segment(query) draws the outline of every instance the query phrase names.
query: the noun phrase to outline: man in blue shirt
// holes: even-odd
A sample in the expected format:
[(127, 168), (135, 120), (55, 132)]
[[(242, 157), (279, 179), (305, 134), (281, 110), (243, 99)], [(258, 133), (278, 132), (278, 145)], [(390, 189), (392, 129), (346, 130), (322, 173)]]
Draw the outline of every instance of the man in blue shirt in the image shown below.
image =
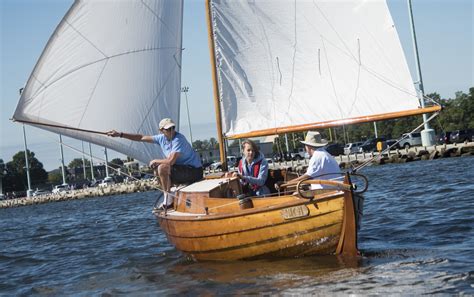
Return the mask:
[[(171, 183), (177, 184), (186, 183), (191, 183), (202, 179), (203, 175), (203, 170), (200, 158), (189, 143), (184, 136), (175, 130), (175, 124), (170, 118), (166, 118), (160, 121), (159, 126), (161, 134), (157, 135), (149, 136), (138, 134), (131, 134), (112, 130), (106, 133), (110, 136), (126, 138), (135, 141), (154, 143), (159, 144), (166, 158), (162, 159), (155, 159), (149, 162), (149, 166), (155, 170), (155, 175), (159, 176), (164, 192), (170, 192)], [(172, 206), (172, 199), (168, 199), (165, 193), (164, 207), (169, 208)]]

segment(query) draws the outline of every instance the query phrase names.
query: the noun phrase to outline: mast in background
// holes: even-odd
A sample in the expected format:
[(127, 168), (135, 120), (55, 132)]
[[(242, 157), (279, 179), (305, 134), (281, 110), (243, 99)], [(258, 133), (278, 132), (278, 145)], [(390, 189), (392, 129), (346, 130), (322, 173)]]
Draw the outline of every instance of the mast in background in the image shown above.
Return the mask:
[(26, 137), (25, 126), (23, 123), (23, 134), (24, 138), (25, 156), (25, 164), (27, 176), (27, 185), (28, 183), (27, 197), (31, 197), (31, 191), (32, 193), (31, 186), (30, 173), (29, 166), (28, 153)]
[(106, 177), (109, 177), (108, 162), (109, 164), (108, 159), (107, 147), (104, 147), (105, 161), (105, 167), (106, 173)]
[(84, 147), (84, 143), (85, 142), (81, 141), (82, 149), (82, 158), (83, 168), (83, 172), (84, 180), (88, 179), (87, 178), (86, 170), (86, 166), (84, 154), (85, 154)]
[[(409, 14), (413, 44), (416, 62), (416, 66), (418, 78), (418, 83), (419, 91), (418, 95), (421, 105), (423, 109), (425, 108), (424, 91), (422, 76), (417, 45), (416, 35), (412, 9), (411, 0), (407, 1), (409, 12)], [(427, 114), (423, 114), (424, 128), (421, 132), (422, 144), (424, 146), (431, 146), (435, 144), (435, 134), (434, 130), (429, 127), (428, 118)]]
[(63, 151), (62, 140), (62, 136), (63, 135), (59, 134), (60, 151), (61, 159), (62, 173), (63, 185), (67, 185), (66, 180), (65, 171), (64, 158)]
[(187, 86), (185, 86), (181, 88), (181, 93), (182, 91), (185, 95), (186, 102), (187, 116), (189, 128), (190, 137), (191, 145), (192, 147), (193, 142), (192, 131), (190, 119), (189, 108), (188, 103), (188, 99), (187, 94), (189, 90), (189, 87)]
[(91, 143), (89, 142), (90, 159), (90, 163), (91, 175), (91, 181), (95, 181), (94, 173), (93, 162), (93, 158), (92, 154)]

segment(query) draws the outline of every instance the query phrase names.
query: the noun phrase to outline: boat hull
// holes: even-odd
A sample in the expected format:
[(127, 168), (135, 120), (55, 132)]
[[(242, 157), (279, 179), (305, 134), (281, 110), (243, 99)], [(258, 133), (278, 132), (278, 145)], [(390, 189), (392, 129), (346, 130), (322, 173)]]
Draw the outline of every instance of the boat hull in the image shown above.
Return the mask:
[[(353, 206), (359, 204), (354, 202), (351, 191), (324, 191), (311, 200), (292, 195), (267, 198), (253, 198), (254, 207), (249, 209), (241, 209), (236, 205), (228, 202), (236, 200), (221, 199), (224, 210), (199, 214), (180, 211), (180, 207), (173, 211), (155, 213), (162, 229), (171, 243), (179, 250), (196, 260), (230, 260), (249, 259), (267, 257), (298, 257), (318, 254), (357, 253), (357, 229), (356, 225), (358, 212)], [(202, 199), (205, 204), (206, 200), (212, 205), (213, 198)]]

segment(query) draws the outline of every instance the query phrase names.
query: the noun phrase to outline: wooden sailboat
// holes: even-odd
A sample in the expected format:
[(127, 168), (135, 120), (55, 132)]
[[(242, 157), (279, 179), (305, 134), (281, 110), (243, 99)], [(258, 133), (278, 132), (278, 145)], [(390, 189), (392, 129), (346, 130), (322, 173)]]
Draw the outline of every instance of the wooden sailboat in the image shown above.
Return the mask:
[[(210, 48), (221, 159), (225, 165), (224, 142), (229, 139), (270, 135), (388, 119), (437, 111), (439, 107), (420, 108), (395, 27), (385, 1), (238, 1), (208, 0), (206, 4), (210, 37)], [(108, 2), (76, 1), (61, 22), (49, 41), (22, 94), (13, 119), (58, 133), (111, 148), (146, 163), (160, 156), (157, 146), (104, 136), (110, 128), (152, 136), (160, 119), (166, 117), (178, 119), (181, 65), (183, 1), (148, 1)], [(230, 178), (208, 178), (191, 185), (178, 188), (174, 194), (174, 208), (166, 211), (153, 210), (162, 229), (177, 249), (197, 260), (232, 260), (276, 256), (294, 257), (317, 254), (336, 254), (357, 255), (357, 231), (360, 226), (362, 198), (354, 193), (349, 174), (339, 181), (323, 180), (303, 181), (295, 187), (264, 197), (244, 197), (238, 180)], [(322, 190), (307, 190), (306, 185), (319, 182), (329, 188)], [(289, 175), (283, 171), (271, 173), (283, 181), (289, 181)]]
[[(216, 120), (221, 144), (228, 139), (270, 135), (406, 116), (440, 109), (435, 107), (421, 111), (405, 98), (412, 88), (407, 82), (400, 84), (407, 88), (397, 94), (389, 92), (386, 99), (396, 103), (395, 107), (367, 114), (351, 109), (357, 101), (375, 98), (339, 97), (359, 90), (363, 93), (368, 89), (382, 87), (393, 76), (385, 72), (353, 85), (342, 72), (354, 70), (370, 73), (378, 68), (377, 62), (361, 65), (361, 40), (371, 40), (372, 32), (363, 32), (367, 24), (361, 15), (378, 15), (368, 21), (378, 22), (380, 17), (391, 20), (386, 4), (365, 4), (360, 1), (333, 4), (321, 1), (290, 3), (286, 1), (278, 2), (228, 1), (208, 0), (207, 7), (217, 115)], [(333, 188), (319, 191), (304, 190), (301, 183), (294, 190), (263, 197), (249, 197), (239, 202), (236, 198), (243, 193), (238, 180), (221, 178), (205, 180), (178, 190), (175, 197), (175, 209), (168, 211), (154, 210), (160, 225), (170, 241), (179, 250), (196, 260), (230, 260), (277, 256), (294, 257), (318, 254), (332, 254), (357, 255), (357, 232), (362, 212), (362, 197), (354, 194), (349, 174), (343, 181), (312, 180), (303, 183), (330, 184)], [(319, 74), (298, 59), (310, 58), (307, 53), (320, 51), (325, 42), (335, 49), (324, 49), (326, 67), (321, 65), (321, 61), (312, 61), (316, 66), (319, 62)], [(392, 31), (385, 40), (384, 48), (395, 45), (396, 50), (390, 54), (400, 61), (405, 61), (396, 33)], [(336, 28), (329, 19), (338, 15), (350, 16), (342, 27)], [(356, 48), (349, 48), (341, 38), (341, 31), (360, 43)], [(406, 78), (409, 74), (406, 63), (391, 68)], [(341, 94), (327, 92), (328, 87), (344, 81)], [(335, 57), (348, 56), (347, 65), (335, 59), (331, 60), (331, 54)], [(327, 29), (330, 34), (317, 36), (314, 31)], [(315, 94), (331, 94), (322, 100), (314, 98)], [(315, 110), (307, 110), (311, 103), (322, 104)], [(303, 45), (297, 45), (297, 34), (302, 34)], [(358, 49), (359, 57), (354, 57), (353, 49)], [(225, 149), (221, 146), (221, 156), (225, 156)], [(333, 102), (327, 107), (321, 105)]]

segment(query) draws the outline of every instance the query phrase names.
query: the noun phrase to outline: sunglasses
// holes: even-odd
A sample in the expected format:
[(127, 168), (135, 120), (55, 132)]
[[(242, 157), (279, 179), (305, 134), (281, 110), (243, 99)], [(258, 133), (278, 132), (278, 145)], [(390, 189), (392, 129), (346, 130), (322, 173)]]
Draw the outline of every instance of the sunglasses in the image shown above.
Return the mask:
[(169, 131), (174, 127), (172, 127), (165, 129), (166, 128), (162, 128), (161, 131), (167, 130), (165, 131)]

